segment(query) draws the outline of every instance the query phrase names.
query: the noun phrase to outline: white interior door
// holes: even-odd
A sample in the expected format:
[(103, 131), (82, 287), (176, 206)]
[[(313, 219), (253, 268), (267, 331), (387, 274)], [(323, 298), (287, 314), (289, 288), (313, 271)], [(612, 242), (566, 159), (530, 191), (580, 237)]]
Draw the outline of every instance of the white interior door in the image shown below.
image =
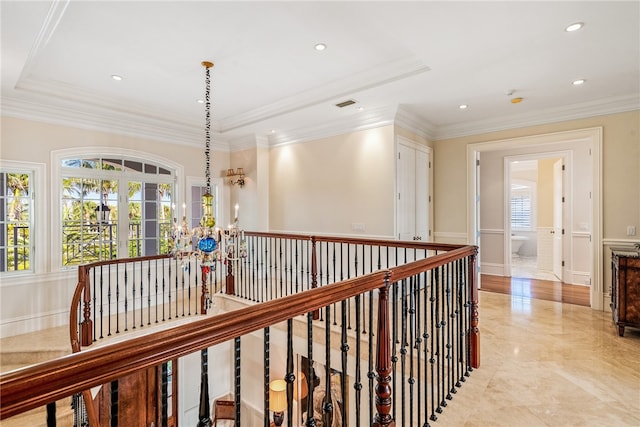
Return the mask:
[(416, 150), (415, 157), (415, 232), (416, 240), (423, 241), (429, 241), (429, 155), (426, 151)]
[(399, 240), (415, 240), (415, 194), (416, 190), (415, 185), (415, 150), (403, 144), (398, 144), (397, 163), (397, 222), (398, 236)]
[(396, 174), (397, 184), (397, 234), (399, 240), (420, 241), (430, 241), (430, 189), (430, 151), (425, 147), (418, 146), (407, 140), (405, 144), (399, 141), (397, 148), (397, 170)]
[(563, 236), (562, 232), (563, 226), (563, 174), (562, 169), (563, 161), (559, 160), (554, 163), (553, 170), (553, 228), (552, 232), (553, 236), (553, 272), (561, 281), (563, 278), (563, 268), (562, 264), (563, 260)]

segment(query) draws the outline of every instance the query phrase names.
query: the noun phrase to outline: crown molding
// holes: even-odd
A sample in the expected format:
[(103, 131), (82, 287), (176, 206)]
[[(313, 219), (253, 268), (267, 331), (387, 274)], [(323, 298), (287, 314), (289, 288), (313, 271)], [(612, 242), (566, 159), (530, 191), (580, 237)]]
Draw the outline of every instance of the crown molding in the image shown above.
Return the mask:
[(581, 103), (534, 112), (463, 123), (447, 126), (441, 126), (436, 129), (435, 140), (441, 140), (505, 130), (521, 128), (597, 116), (640, 110), (640, 96), (635, 94), (626, 96), (614, 97)]
[[(99, 131), (138, 138), (155, 140), (173, 144), (199, 147), (203, 145), (204, 137), (204, 131), (194, 124), (146, 116), (136, 116), (129, 112), (116, 111), (93, 105), (84, 105), (82, 109), (75, 103), (59, 102), (54, 106), (33, 101), (8, 97), (2, 97), (2, 115), (4, 116), (88, 130)], [(212, 148), (221, 151), (229, 151), (229, 143), (214, 133), (212, 140)]]
[(320, 124), (319, 125), (279, 132), (277, 134), (269, 136), (269, 140), (270, 146), (275, 146), (300, 143), (313, 140), (354, 132), (386, 126), (394, 123), (395, 108), (384, 108), (373, 109), (344, 118)]
[(431, 140), (435, 139), (437, 128), (426, 120), (410, 111), (404, 106), (400, 105), (397, 111), (394, 124), (412, 132), (421, 137), (427, 140)]
[[(448, 126), (437, 127), (402, 106), (371, 109), (336, 120), (302, 128), (285, 130), (273, 135), (259, 136), (253, 133), (233, 139), (224, 136), (219, 132), (213, 132), (212, 148), (219, 151), (235, 151), (254, 147), (258, 144), (268, 146), (298, 143), (393, 124), (411, 131), (429, 140), (440, 140), (577, 119), (640, 110), (640, 96), (634, 95), (588, 102), (536, 112), (509, 116)], [(3, 116), (48, 123), (82, 129), (93, 130), (139, 138), (155, 140), (173, 144), (202, 147), (203, 132), (200, 126), (193, 122), (182, 121), (137, 114), (129, 109), (115, 111), (106, 105), (87, 104), (67, 99), (55, 99), (55, 106), (36, 101), (3, 96), (1, 102)]]
[(406, 58), (364, 71), (343, 79), (326, 84), (293, 96), (282, 99), (277, 102), (228, 118), (224, 118), (219, 121), (221, 133), (227, 132), (250, 125), (278, 116), (298, 111), (302, 109), (320, 104), (340, 101), (345, 97), (353, 97), (356, 93), (397, 81), (419, 74), (430, 71), (430, 68), (415, 58)]

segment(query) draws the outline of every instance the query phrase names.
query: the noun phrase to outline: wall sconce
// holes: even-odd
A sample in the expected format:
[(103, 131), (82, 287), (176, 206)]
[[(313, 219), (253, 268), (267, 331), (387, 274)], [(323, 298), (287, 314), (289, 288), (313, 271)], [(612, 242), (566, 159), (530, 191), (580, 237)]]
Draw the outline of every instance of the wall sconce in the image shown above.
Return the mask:
[(240, 167), (235, 170), (232, 168), (228, 169), (227, 172), (226, 176), (228, 179), (230, 184), (233, 185), (237, 184), (241, 187), (243, 187), (245, 183), (244, 178), (244, 173), (243, 168)]
[(275, 426), (281, 426), (284, 419), (284, 412), (287, 407), (287, 402), (286, 389), (287, 385), (285, 381), (280, 379), (271, 382), (269, 386), (269, 402), (270, 410), (273, 411), (273, 420)]

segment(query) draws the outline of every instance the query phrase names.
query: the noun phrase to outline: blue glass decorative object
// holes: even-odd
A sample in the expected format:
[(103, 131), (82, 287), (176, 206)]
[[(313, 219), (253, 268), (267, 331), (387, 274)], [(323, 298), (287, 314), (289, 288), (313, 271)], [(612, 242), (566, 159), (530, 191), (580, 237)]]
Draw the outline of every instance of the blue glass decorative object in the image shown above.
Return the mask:
[(198, 247), (202, 252), (209, 253), (215, 250), (217, 246), (217, 244), (216, 240), (212, 237), (204, 237), (206, 238), (201, 238), (198, 243)]

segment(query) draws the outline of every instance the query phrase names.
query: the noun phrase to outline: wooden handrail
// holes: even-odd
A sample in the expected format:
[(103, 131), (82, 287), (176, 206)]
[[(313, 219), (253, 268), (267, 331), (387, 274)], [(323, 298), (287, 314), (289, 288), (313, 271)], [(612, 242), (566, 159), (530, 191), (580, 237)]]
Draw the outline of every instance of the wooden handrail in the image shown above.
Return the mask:
[(378, 239), (350, 237), (340, 237), (325, 235), (314, 235), (300, 234), (278, 233), (246, 231), (244, 235), (249, 236), (279, 238), (283, 238), (301, 240), (314, 240), (317, 242), (330, 242), (376, 246), (380, 245), (392, 247), (396, 247), (427, 250), (440, 250), (449, 251), (465, 246), (458, 244), (436, 243), (427, 242)]
[(139, 257), (131, 258), (123, 258), (113, 259), (101, 261), (97, 261), (92, 263), (84, 264), (78, 267), (79, 268), (83, 267), (87, 269), (91, 269), (97, 267), (106, 265), (121, 264), (144, 261), (162, 259), (172, 258), (172, 256), (168, 254), (164, 254), (162, 255), (156, 255)]
[(88, 349), (54, 360), (0, 375), (0, 420), (128, 375), (136, 371), (157, 365), (227, 341), (233, 338), (253, 332), (297, 316), (317, 310), (325, 306), (384, 286), (384, 279), (389, 271), (382, 271), (306, 291), (301, 293), (211, 317), (202, 318), (192, 322), (121, 342)]
[(391, 280), (395, 282), (415, 275), (422, 272), (434, 269), (447, 264), (455, 260), (470, 256), (475, 256), (477, 253), (477, 247), (473, 246), (455, 246), (456, 249), (451, 250), (447, 252), (392, 268), (392, 275)]

